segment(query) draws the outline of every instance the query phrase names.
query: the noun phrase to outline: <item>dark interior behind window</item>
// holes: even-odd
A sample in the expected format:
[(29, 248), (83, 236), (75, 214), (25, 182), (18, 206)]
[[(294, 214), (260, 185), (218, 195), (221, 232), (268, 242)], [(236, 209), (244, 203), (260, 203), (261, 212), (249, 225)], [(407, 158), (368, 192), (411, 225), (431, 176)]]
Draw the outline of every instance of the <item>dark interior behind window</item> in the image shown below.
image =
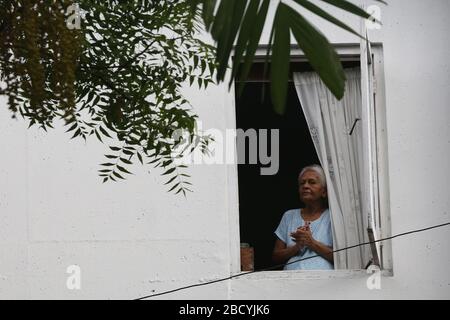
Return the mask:
[[(298, 196), (297, 177), (299, 172), (304, 166), (319, 162), (295, 89), (293, 82), (289, 82), (287, 102), (285, 113), (280, 116), (273, 111), (270, 95), (270, 84), (263, 75), (264, 63), (255, 63), (241, 95), (236, 95), (236, 115), (237, 127), (246, 130), (250, 128), (259, 129), (279, 129), (279, 169), (276, 175), (260, 175), (261, 164), (238, 164), (240, 227), (240, 243), (249, 243), (254, 249), (254, 266), (256, 270), (272, 266), (271, 255), (276, 237), (274, 232), (284, 212), (289, 209), (302, 207)], [(291, 71), (310, 71), (311, 67), (306, 63), (291, 63)], [(359, 62), (347, 63), (343, 67), (351, 67), (359, 64)], [(236, 83), (236, 93), (240, 84)]]

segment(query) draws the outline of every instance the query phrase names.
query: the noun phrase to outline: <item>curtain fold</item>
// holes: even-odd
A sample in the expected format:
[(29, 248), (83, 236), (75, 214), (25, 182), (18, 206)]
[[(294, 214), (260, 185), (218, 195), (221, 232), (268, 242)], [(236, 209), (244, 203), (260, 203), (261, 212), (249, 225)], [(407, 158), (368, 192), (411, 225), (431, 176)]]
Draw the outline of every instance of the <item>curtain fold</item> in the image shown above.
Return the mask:
[[(297, 93), (319, 158), (326, 175), (334, 244), (334, 250), (358, 244), (367, 241), (366, 226), (367, 217), (363, 216), (361, 203), (362, 151), (361, 110), (362, 106), (361, 93), (361, 78), (359, 69), (346, 69), (346, 90), (343, 98), (339, 102), (327, 88), (316, 73), (312, 72), (302, 73), (294, 73), (293, 77)], [(335, 269), (357, 269), (364, 268), (369, 259), (370, 248), (364, 246), (335, 253), (334, 258)]]

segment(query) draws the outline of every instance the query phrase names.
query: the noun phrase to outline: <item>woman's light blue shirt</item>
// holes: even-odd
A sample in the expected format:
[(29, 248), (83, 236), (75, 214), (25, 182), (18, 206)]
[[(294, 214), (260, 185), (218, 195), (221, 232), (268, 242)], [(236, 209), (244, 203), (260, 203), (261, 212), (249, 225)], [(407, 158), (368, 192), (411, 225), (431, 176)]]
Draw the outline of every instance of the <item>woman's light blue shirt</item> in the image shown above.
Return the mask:
[[(298, 227), (306, 225), (300, 213), (300, 209), (292, 209), (285, 212), (278, 227), (275, 232), (276, 236), (281, 240), (289, 247), (295, 244), (290, 235), (291, 232), (295, 232)], [(332, 248), (333, 244), (331, 226), (331, 222), (329, 210), (328, 209), (323, 212), (319, 218), (311, 222), (310, 227), (311, 232), (314, 239)], [(323, 257), (319, 256), (314, 258), (292, 263), (285, 266), (283, 270), (297, 270), (301, 269), (306, 270), (334, 269), (333, 265)], [(317, 253), (308, 248), (303, 248), (299, 253), (288, 260), (288, 263), (292, 261), (302, 259), (316, 255)]]

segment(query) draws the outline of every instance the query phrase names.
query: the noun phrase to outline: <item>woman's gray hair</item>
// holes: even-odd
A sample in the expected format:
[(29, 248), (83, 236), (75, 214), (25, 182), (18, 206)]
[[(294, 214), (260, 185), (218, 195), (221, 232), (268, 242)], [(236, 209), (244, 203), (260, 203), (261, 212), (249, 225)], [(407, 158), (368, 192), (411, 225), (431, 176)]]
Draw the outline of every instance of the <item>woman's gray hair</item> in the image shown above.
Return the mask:
[(298, 177), (299, 182), (301, 177), (306, 171), (313, 171), (317, 173), (318, 174), (321, 185), (326, 188), (326, 179), (325, 174), (321, 166), (316, 164), (315, 164), (304, 167), (303, 169), (302, 169)]

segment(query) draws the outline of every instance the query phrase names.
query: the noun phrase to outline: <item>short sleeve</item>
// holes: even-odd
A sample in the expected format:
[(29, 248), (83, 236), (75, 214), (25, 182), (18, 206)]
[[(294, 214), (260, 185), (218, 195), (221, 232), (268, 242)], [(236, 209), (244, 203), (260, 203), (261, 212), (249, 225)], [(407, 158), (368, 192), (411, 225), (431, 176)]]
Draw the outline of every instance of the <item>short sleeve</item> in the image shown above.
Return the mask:
[(276, 230), (275, 231), (276, 236), (286, 244), (288, 243), (287, 235), (288, 233), (288, 212), (286, 212), (283, 216)]

